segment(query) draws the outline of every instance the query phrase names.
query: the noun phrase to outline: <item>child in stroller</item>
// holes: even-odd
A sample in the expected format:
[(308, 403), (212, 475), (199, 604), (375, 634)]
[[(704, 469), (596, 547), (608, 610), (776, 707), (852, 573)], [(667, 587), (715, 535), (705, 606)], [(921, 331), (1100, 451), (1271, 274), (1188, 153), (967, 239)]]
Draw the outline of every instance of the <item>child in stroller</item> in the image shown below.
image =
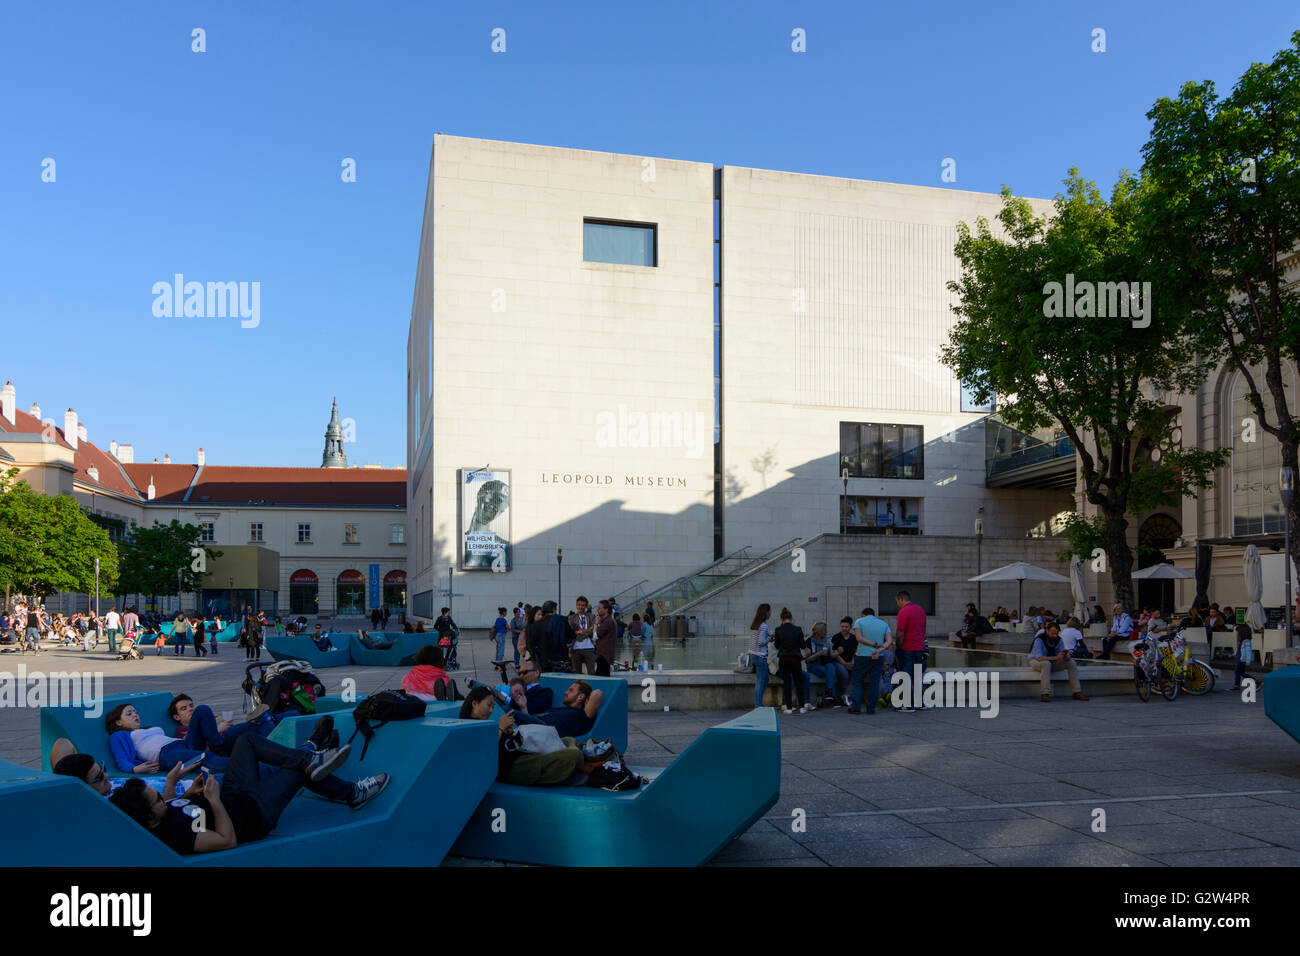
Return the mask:
[(132, 660), (142, 660), (142, 653), (137, 647), (137, 631), (128, 631), (126, 635), (118, 646), (118, 655), (117, 660), (121, 661)]

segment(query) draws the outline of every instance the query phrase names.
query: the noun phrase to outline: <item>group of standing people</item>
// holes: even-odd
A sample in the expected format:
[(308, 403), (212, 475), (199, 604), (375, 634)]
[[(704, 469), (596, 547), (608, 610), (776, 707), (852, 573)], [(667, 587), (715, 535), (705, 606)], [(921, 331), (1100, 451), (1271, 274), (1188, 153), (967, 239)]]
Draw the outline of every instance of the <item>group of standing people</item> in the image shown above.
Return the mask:
[[(806, 714), (818, 706), (811, 698), (811, 677), (818, 676), (827, 684), (822, 706), (845, 706), (849, 714), (874, 713), (881, 695), (882, 682), (895, 665), (919, 678), (927, 659), (925, 611), (903, 589), (896, 594), (898, 610), (894, 629), (868, 606), (857, 619), (842, 618), (838, 635), (828, 638), (826, 624), (816, 623), (809, 638), (795, 625), (789, 608), (782, 608), (776, 630), (770, 630), (771, 605), (759, 604), (750, 626), (751, 636), (749, 658), (755, 672), (754, 707), (762, 707), (770, 675), (769, 646), (774, 646), (782, 685), (782, 709), (785, 714)], [(907, 713), (916, 710), (910, 705), (900, 708)]]
[(575, 673), (609, 676), (617, 657), (619, 643), (626, 639), (633, 658), (654, 661), (653, 606), (647, 603), (644, 620), (640, 613), (633, 613), (631, 624), (624, 624), (614, 599), (601, 600), (593, 607), (584, 595), (575, 600), (575, 609), (566, 615), (559, 612), (555, 601), (546, 601), (536, 606), (520, 602), (508, 618), (506, 607), (500, 607), (491, 635), (496, 644), (496, 660), (507, 660), (507, 641), (511, 642), (510, 652), (517, 666), (523, 658), (537, 663), (546, 670), (566, 662)]

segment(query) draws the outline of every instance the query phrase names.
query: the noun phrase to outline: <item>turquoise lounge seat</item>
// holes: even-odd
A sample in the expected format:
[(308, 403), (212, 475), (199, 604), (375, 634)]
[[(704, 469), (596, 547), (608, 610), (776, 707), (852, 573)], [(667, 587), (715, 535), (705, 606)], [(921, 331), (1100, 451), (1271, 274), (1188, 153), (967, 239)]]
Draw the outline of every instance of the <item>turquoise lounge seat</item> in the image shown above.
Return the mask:
[[(378, 731), (363, 762), (357, 759), (360, 747), (338, 773), (348, 781), (383, 771), (393, 776), (388, 789), (359, 812), (303, 793), (292, 801), (267, 839), (217, 853), (180, 856), (80, 781), (0, 761), (0, 866), (338, 866), (437, 866), (496, 776), (496, 728), (484, 722), (428, 718), (388, 725)], [(315, 717), (287, 719), (278, 729), (306, 738)], [(349, 714), (335, 715), (339, 732), (346, 739), (354, 728)]]
[[(553, 691), (554, 706), (561, 706), (563, 696), (568, 687), (577, 679), (585, 680), (596, 690), (601, 690), (604, 696), (594, 724), (589, 732), (574, 738), (579, 741), (590, 739), (602, 740), (608, 737), (621, 752), (627, 748), (627, 702), (628, 686), (627, 681), (620, 678), (604, 678), (581, 675), (548, 673), (541, 675), (539, 682)], [(453, 716), (459, 714), (460, 702), (430, 702), (426, 709), (426, 715)], [(505, 713), (505, 708), (498, 702), (495, 713), (499, 717)]]
[(779, 728), (773, 708), (762, 708), (706, 731), (664, 770), (635, 769), (652, 780), (636, 792), (612, 793), (582, 786), (526, 787), (494, 783), (450, 852), (469, 857), (562, 866), (696, 866), (706, 862), (760, 818), (779, 799), (781, 768)]
[(112, 759), (104, 716), (120, 704), (129, 703), (140, 713), (142, 727), (162, 726), (170, 736), (178, 725), (167, 715), (167, 709), (175, 695), (170, 693), (148, 692), (133, 692), (102, 697), (102, 712), (97, 716), (89, 716), (83, 707), (42, 707), (40, 713), (41, 741), (41, 767), (50, 771), (49, 754), (54, 741), (62, 737), (68, 738), (80, 753), (87, 753), (102, 763), (109, 777), (128, 777), (134, 775), (118, 770)]
[(1263, 677), (1262, 688), (1266, 715), (1275, 723), (1300, 743), (1300, 667), (1289, 666), (1272, 671)]
[[(393, 639), (393, 647), (384, 650), (368, 649), (362, 645), (359, 637), (354, 634), (348, 637), (348, 647), (352, 663), (363, 666), (383, 666), (394, 667), (399, 666), (405, 654), (402, 642), (398, 639), (400, 635), (395, 636), (389, 635), (384, 636), (384, 640)], [(337, 639), (332, 637), (336, 644), (340, 643)]]
[(303, 660), (309, 662), (314, 668), (326, 668), (346, 665), (351, 663), (351, 653), (347, 643), (342, 643), (327, 651), (321, 651), (310, 636), (271, 635), (267, 638), (266, 649), (275, 660)]

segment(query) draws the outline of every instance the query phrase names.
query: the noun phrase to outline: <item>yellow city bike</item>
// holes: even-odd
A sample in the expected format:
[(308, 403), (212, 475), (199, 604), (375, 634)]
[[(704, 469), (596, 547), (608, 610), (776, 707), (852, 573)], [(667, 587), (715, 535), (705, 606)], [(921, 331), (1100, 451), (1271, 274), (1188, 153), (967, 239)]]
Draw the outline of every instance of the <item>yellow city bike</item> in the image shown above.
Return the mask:
[(1209, 693), (1213, 688), (1216, 681), (1216, 673), (1206, 661), (1191, 657), (1188, 645), (1181, 632), (1168, 639), (1156, 638), (1155, 642), (1164, 672), (1176, 681), (1185, 693), (1195, 696), (1199, 696)]
[(1175, 699), (1180, 689), (1180, 684), (1163, 668), (1161, 655), (1156, 647), (1144, 640), (1139, 640), (1131, 647), (1134, 660), (1134, 683), (1138, 697), (1144, 702), (1149, 701), (1153, 684), (1165, 699), (1171, 701)]

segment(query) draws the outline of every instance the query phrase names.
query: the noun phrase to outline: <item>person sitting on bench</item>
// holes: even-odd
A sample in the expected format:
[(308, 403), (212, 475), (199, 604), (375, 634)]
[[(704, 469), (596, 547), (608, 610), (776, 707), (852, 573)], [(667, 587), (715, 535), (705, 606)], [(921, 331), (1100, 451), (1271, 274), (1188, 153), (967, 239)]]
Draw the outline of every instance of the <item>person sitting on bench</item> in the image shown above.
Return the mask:
[(324, 651), (328, 651), (335, 648), (328, 634), (322, 633), (320, 624), (316, 624), (314, 633), (310, 637), (319, 650)]
[[(247, 734), (238, 738), (222, 783), (206, 771), (181, 797), (169, 801), (139, 779), (128, 780), (109, 800), (178, 853), (187, 854), (219, 851), (266, 838), (275, 828), (282, 813), (303, 786), (329, 800), (346, 803), (356, 811), (387, 788), (390, 776), (383, 772), (352, 784), (331, 774), (348, 759), (349, 745), (316, 753), (305, 750), (293, 750), (256, 735)], [(279, 769), (263, 779), (259, 764), (266, 764)]]
[[(184, 741), (170, 737), (162, 727), (142, 728), (139, 714), (131, 704), (123, 704), (114, 708), (105, 715), (105, 724), (114, 761), (119, 770), (125, 773), (152, 774), (168, 770), (177, 763), (188, 763), (205, 751), (191, 749)], [(227, 758), (208, 753), (204, 766), (214, 771), (224, 770)]]
[(382, 650), (391, 649), (394, 643), (390, 640), (384, 641), (377, 637), (372, 637), (368, 631), (363, 629), (358, 632), (360, 643), (367, 649)]
[[(562, 748), (546, 753), (529, 753), (519, 749), (516, 733), (516, 719), (523, 714), (514, 710), (498, 719), (498, 781), (518, 786), (547, 786), (564, 784), (577, 773), (590, 771), (608, 758), (604, 754), (597, 760), (589, 760), (572, 736), (560, 737)], [(495, 697), (491, 689), (481, 685), (473, 688), (462, 704), (459, 714), (461, 719), (488, 720), (493, 714)]]
[(554, 690), (539, 683), (540, 671), (536, 663), (528, 661), (521, 664), (519, 679), (524, 682), (524, 690), (527, 700), (527, 705), (525, 709), (529, 714), (538, 715), (548, 710), (553, 706), (554, 698)]
[(586, 681), (574, 681), (566, 691), (562, 701), (562, 706), (552, 707), (537, 714), (517, 714), (517, 722), (521, 724), (543, 724), (554, 727), (561, 736), (577, 736), (587, 733), (593, 726), (604, 695), (600, 690), (594, 691)]
[(444, 668), (444, 657), (442, 648), (433, 644), (422, 646), (415, 656), (415, 666), (403, 676), (401, 683), (402, 690), (424, 701), (451, 700), (458, 693)]

